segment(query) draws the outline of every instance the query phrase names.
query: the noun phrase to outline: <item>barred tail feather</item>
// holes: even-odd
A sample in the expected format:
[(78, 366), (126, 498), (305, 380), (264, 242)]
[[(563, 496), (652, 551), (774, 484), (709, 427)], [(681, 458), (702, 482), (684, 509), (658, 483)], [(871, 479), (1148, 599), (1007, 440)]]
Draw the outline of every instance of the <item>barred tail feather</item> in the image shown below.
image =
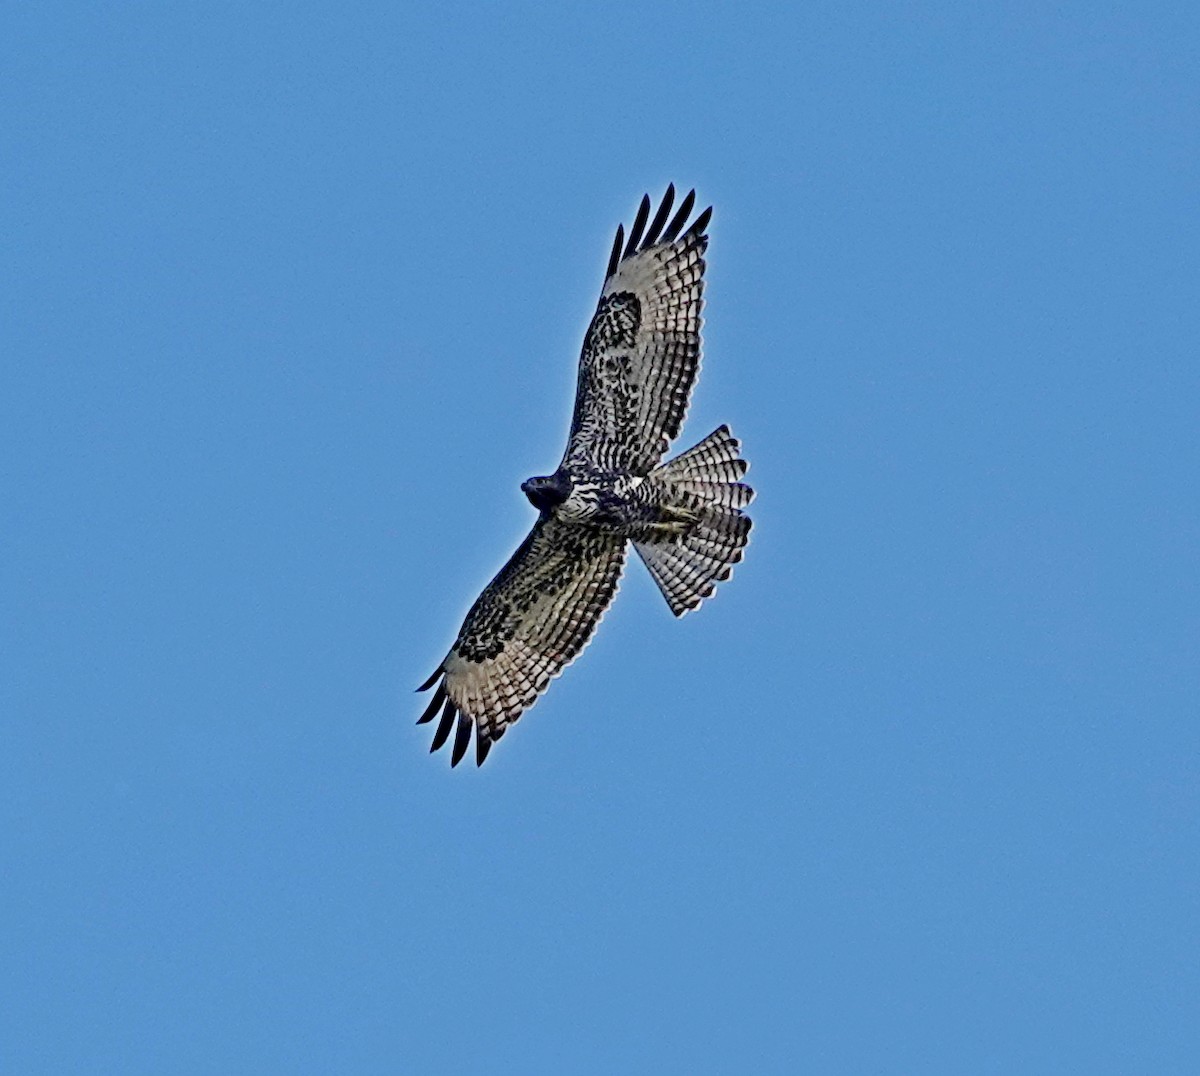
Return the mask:
[(710, 483), (724, 483), (735, 482), (745, 474), (748, 468), (746, 461), (740, 458), (740, 443), (732, 434), (727, 425), (722, 425), (693, 447), (659, 466), (652, 472), (654, 476), (669, 483), (679, 480), (689, 480)]
[(740, 444), (725, 425), (720, 427), (697, 445), (657, 468), (650, 477), (662, 486), (667, 503), (695, 515), (696, 521), (682, 534), (634, 542), (635, 547), (676, 617), (696, 607), (713, 593), (717, 583), (730, 577), (733, 565), (742, 559), (752, 521), (740, 511), (753, 500), (754, 491), (741, 481), (749, 465), (739, 456)]

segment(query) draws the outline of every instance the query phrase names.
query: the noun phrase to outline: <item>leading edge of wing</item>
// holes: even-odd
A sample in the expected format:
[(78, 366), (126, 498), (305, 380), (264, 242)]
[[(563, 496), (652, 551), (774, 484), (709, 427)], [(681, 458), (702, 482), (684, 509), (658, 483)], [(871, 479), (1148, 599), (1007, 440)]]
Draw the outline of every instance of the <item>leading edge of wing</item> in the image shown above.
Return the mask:
[[(672, 243), (678, 238), (694, 207), (695, 201), (695, 189), (690, 190), (680, 204), (674, 216), (667, 222), (674, 202), (675, 188), (672, 182), (667, 188), (658, 210), (647, 228), (651, 203), (649, 195), (644, 195), (626, 240), (623, 225), (618, 225), (605, 276), (606, 281), (616, 273), (621, 262), (660, 243)], [(683, 235), (698, 237), (704, 236), (712, 215), (712, 205), (699, 214)]]

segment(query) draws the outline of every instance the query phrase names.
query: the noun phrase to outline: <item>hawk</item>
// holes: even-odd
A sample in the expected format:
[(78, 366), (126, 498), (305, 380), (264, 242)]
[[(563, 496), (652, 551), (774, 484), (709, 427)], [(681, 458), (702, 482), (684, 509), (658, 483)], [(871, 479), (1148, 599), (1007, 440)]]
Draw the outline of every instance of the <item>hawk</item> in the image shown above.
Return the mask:
[(451, 649), (419, 691), (436, 689), (418, 724), (439, 720), (430, 751), (443, 747), (457, 721), (450, 765), (456, 766), (466, 754), (474, 728), (477, 766), (482, 764), (493, 745), (587, 644), (616, 591), (630, 541), (677, 617), (699, 605), (742, 557), (752, 523), (743, 511), (755, 494), (741, 479), (748, 468), (737, 441), (725, 424), (676, 458), (661, 462), (683, 421), (700, 362), (702, 293), (711, 206), (691, 220), (696, 192), (688, 192), (672, 216), (675, 192), (671, 184), (651, 221), (651, 199), (644, 195), (627, 237), (618, 225), (598, 305), (583, 342), (574, 409), (566, 450), (554, 474), (527, 479), (520, 487), (540, 515), (528, 536), (472, 606)]

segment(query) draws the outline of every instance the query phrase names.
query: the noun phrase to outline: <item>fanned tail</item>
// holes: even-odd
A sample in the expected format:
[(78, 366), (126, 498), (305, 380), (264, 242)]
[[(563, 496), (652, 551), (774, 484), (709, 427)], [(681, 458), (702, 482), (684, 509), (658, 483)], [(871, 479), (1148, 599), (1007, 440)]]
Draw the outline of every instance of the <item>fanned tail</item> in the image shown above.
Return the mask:
[(681, 533), (634, 541), (635, 547), (676, 617), (698, 606), (713, 593), (717, 583), (729, 578), (733, 566), (742, 559), (752, 522), (741, 510), (753, 500), (754, 490), (740, 481), (749, 466), (740, 456), (740, 444), (724, 424), (697, 445), (655, 469), (650, 476), (663, 490), (668, 505), (696, 518)]

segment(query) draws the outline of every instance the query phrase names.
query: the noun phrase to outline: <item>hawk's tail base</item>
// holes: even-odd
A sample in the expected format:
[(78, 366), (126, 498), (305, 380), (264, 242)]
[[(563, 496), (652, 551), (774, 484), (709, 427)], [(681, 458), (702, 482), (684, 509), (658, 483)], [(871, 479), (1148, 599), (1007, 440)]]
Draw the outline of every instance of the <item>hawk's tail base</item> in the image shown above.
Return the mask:
[(717, 583), (729, 578), (733, 566), (742, 559), (752, 522), (741, 510), (751, 503), (755, 492), (741, 481), (749, 466), (740, 455), (740, 444), (724, 424), (697, 445), (655, 469), (649, 477), (663, 488), (668, 505), (673, 503), (699, 514), (698, 520), (681, 535), (633, 542), (635, 547), (676, 617), (695, 608), (713, 593)]

